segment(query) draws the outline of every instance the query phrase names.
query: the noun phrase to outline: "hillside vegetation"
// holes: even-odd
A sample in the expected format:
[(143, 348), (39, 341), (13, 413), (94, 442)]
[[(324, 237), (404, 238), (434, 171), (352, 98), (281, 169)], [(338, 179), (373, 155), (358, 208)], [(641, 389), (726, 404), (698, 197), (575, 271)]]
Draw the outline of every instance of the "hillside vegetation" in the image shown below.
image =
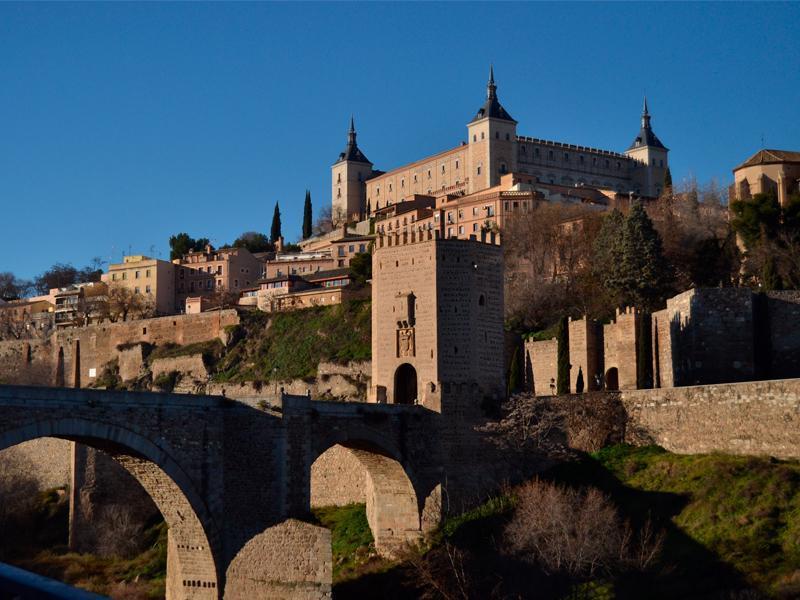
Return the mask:
[(310, 308), (292, 312), (269, 314), (258, 312), (242, 313), (241, 323), (230, 330), (232, 342), (214, 367), (216, 380), (229, 382), (283, 380), (309, 378), (316, 376), (318, 364), (325, 361), (339, 363), (367, 360), (371, 357), (371, 303), (367, 301), (351, 301), (340, 305)]

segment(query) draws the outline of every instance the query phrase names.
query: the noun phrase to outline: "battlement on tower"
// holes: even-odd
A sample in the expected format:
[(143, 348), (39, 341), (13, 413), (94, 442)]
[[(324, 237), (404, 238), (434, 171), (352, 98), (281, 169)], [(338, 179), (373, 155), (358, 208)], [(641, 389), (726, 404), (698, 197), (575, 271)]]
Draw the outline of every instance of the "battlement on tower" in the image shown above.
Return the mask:
[(482, 230), (479, 235), (471, 235), (468, 240), (458, 239), (454, 237), (448, 238), (443, 235), (439, 229), (428, 229), (428, 230), (405, 232), (393, 232), (379, 234), (375, 242), (376, 249), (409, 245), (432, 241), (438, 241), (450, 243), (458, 242), (462, 243), (467, 242), (477, 242), (488, 245), (501, 246), (501, 237), (499, 233)]
[(499, 234), (483, 232), (468, 239), (445, 238), (438, 229), (379, 235), (373, 257), (372, 282), (372, 384), (369, 401), (384, 403), (419, 404), (440, 412), (476, 410), (483, 400), (500, 398), (505, 392), (503, 354), (503, 252)]

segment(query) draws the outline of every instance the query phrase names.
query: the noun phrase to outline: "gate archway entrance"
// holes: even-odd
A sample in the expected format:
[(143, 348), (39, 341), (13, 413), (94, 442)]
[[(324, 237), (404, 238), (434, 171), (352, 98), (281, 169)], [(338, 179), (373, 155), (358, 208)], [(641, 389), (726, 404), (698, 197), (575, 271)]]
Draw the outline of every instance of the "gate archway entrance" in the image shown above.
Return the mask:
[(619, 389), (619, 384), (618, 369), (615, 367), (611, 367), (613, 368), (608, 369), (605, 376), (606, 390), (615, 391)]
[(405, 362), (396, 369), (394, 380), (394, 395), (393, 402), (396, 404), (416, 404), (418, 397), (417, 372), (413, 366)]

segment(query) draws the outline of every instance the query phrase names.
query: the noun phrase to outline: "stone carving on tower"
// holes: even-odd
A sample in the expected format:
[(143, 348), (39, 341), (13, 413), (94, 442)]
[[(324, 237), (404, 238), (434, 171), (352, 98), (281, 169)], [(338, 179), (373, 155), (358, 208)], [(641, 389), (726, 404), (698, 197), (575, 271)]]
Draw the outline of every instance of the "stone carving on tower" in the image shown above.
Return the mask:
[(397, 321), (397, 357), (415, 357), (415, 307), (416, 297), (413, 292), (407, 294), (399, 293), (397, 295), (398, 302), (396, 308), (399, 318)]

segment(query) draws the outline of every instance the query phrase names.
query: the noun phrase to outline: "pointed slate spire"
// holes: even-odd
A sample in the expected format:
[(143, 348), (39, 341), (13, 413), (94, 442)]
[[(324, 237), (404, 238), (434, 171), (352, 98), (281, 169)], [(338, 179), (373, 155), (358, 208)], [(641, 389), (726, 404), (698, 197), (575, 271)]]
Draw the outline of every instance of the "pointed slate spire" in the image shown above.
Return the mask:
[(493, 66), (494, 65), (490, 64), (490, 70), (489, 79), (487, 85), (487, 99), (491, 99), (496, 98), (496, 87), (494, 79), (493, 70)]
[(474, 122), (487, 117), (516, 122), (500, 104), (496, 94), (497, 87), (494, 80), (493, 65), (490, 65), (489, 79), (487, 85), (487, 98), (485, 103), (472, 120)]
[(645, 95), (643, 103), (640, 132), (629, 147), (629, 150), (644, 146), (666, 149), (665, 147), (652, 130), (650, 122), (651, 118), (648, 107)]
[(348, 132), (348, 145), (356, 145), (356, 132), (354, 124), (354, 119), (353, 115), (351, 115), (349, 131)]
[(353, 114), (351, 117), (348, 132), (348, 141), (345, 149), (339, 156), (336, 162), (348, 161), (372, 164), (358, 147), (357, 144), (357, 135), (355, 127)]

